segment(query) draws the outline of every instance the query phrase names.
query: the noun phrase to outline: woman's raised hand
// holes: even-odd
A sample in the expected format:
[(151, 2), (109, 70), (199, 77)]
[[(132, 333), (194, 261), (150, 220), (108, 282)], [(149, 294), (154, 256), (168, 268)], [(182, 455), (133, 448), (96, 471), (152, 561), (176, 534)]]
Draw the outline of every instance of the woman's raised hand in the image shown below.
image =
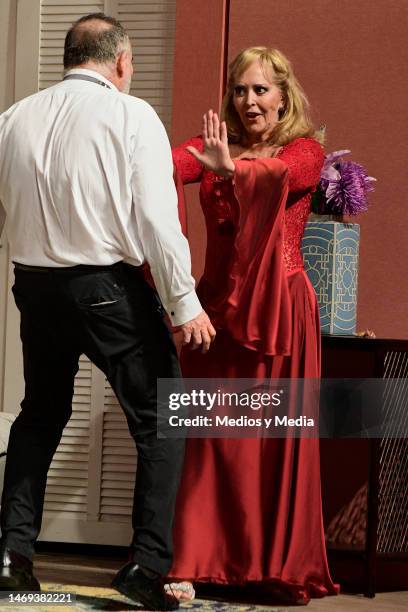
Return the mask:
[(224, 177), (230, 177), (234, 174), (235, 167), (230, 155), (228, 145), (227, 129), (225, 121), (220, 123), (217, 113), (210, 110), (203, 116), (203, 129), (202, 134), (203, 136), (204, 150), (202, 154), (194, 147), (188, 145), (187, 150), (191, 153), (208, 169)]

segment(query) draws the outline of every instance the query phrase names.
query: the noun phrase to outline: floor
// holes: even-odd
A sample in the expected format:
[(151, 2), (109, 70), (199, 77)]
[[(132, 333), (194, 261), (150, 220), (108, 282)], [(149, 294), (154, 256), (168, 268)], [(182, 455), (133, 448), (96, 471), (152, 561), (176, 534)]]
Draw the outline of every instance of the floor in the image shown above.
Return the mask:
[[(55, 606), (37, 607), (29, 606), (21, 607), (0, 605), (0, 611), (9, 609), (33, 612), (37, 610), (51, 611), (74, 610), (113, 610), (117, 612), (128, 610), (142, 610), (137, 604), (118, 600), (116, 592), (110, 589), (109, 585), (116, 571), (123, 562), (119, 559), (73, 554), (41, 553), (36, 556), (35, 565), (35, 573), (39, 580), (46, 583), (48, 590), (64, 590), (67, 585), (72, 587), (72, 591), (78, 594), (78, 606)], [(393, 593), (378, 593), (374, 599), (368, 599), (358, 595), (342, 594), (336, 597), (329, 597), (318, 600), (312, 600), (307, 607), (307, 612), (408, 612), (408, 592), (395, 592)], [(241, 611), (247, 610), (258, 611), (282, 612), (295, 609), (277, 604), (268, 606), (257, 606), (252, 603), (244, 604), (230, 600), (208, 600), (199, 599), (191, 604), (182, 606), (182, 609), (206, 610)]]

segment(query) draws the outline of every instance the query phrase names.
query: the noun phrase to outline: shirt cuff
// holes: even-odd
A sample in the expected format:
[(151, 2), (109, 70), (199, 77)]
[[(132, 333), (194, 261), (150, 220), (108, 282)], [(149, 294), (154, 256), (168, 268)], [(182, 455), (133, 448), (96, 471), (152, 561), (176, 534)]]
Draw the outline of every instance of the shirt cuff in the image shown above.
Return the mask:
[(172, 325), (176, 327), (182, 325), (198, 316), (203, 309), (195, 291), (194, 290), (184, 296), (176, 302), (169, 303), (166, 309), (170, 318)]

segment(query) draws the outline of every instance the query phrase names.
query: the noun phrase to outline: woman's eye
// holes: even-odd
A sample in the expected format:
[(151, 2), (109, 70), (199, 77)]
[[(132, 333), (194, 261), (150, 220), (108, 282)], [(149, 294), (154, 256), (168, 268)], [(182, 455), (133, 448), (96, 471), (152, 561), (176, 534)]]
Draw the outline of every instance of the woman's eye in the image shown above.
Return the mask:
[(236, 86), (234, 89), (234, 91), (235, 95), (240, 96), (244, 94), (244, 87), (240, 86)]
[(267, 88), (266, 87), (258, 86), (260, 87), (256, 87), (255, 90), (256, 94), (261, 95), (266, 92), (267, 92)]

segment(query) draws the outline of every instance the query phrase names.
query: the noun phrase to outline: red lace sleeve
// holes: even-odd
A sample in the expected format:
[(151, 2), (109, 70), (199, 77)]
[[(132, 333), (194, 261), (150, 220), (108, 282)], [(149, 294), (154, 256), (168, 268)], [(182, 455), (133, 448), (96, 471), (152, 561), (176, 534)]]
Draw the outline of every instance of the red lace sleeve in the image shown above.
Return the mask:
[(289, 192), (298, 192), (309, 191), (315, 187), (319, 181), (324, 159), (324, 154), (322, 146), (315, 140), (311, 138), (298, 138), (282, 148), (278, 156), (279, 159), (285, 162), (288, 168), (289, 188)]
[(184, 184), (196, 182), (200, 181), (202, 176), (203, 168), (202, 164), (185, 148), (188, 146), (193, 146), (202, 153), (203, 149), (203, 144), (202, 137), (198, 136), (190, 139), (178, 146), (172, 149), (173, 161), (179, 176), (183, 183)]

